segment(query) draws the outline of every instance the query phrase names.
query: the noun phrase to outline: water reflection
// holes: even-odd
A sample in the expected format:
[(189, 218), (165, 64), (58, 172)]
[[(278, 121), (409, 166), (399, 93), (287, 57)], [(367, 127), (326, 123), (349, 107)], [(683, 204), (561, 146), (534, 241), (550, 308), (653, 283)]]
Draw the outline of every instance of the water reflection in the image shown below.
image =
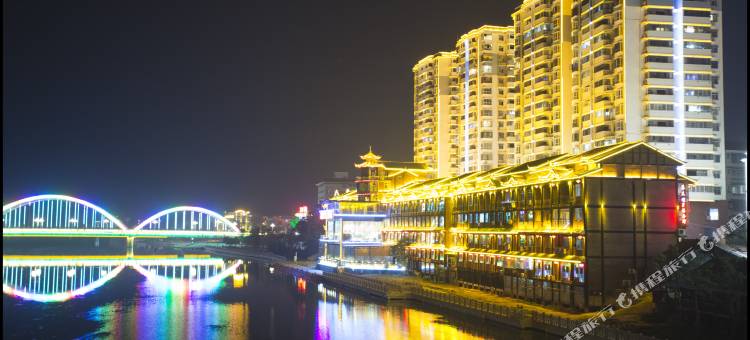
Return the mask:
[(348, 339), (362, 337), (364, 331), (368, 337), (379, 339), (404, 339), (408, 338), (425, 339), (484, 339), (486, 335), (482, 334), (484, 327), (478, 327), (471, 330), (465, 329), (446, 322), (442, 316), (420, 310), (395, 306), (391, 307), (366, 303), (345, 293), (327, 287), (323, 284), (318, 284), (318, 291), (321, 298), (318, 303), (316, 339)]
[(72, 256), (3, 256), (3, 293), (24, 299), (41, 302), (62, 302), (91, 292), (114, 278), (126, 267), (131, 267), (145, 277), (152, 286), (163, 290), (196, 292), (213, 290), (229, 275), (237, 274), (237, 268), (242, 264), (241, 260), (228, 261), (203, 255), (198, 255), (181, 258), (174, 256), (141, 256), (135, 257), (113, 256)]
[(171, 256), (141, 256), (129, 259), (125, 257), (81, 256), (53, 257), (3, 256), (4, 303), (3, 338), (50, 338), (50, 333), (65, 338), (82, 337), (86, 338), (233, 339), (261, 338), (266, 339), (461, 339), (496, 338), (520, 339), (545, 338), (538, 333), (506, 328), (458, 315), (449, 316), (436, 309), (410, 303), (394, 304), (338, 289), (310, 278), (292, 275), (259, 263), (212, 257), (187, 255), (183, 257)]

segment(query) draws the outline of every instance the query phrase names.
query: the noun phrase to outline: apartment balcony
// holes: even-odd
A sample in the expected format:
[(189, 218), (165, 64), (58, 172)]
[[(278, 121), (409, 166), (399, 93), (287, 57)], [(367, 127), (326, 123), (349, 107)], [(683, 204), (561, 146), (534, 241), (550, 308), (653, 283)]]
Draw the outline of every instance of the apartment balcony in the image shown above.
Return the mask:
[[(687, 162), (687, 167), (704, 168), (710, 168), (715, 166), (714, 160), (713, 159), (703, 160), (699, 160), (689, 159), (691, 160), (686, 160)], [(689, 147), (688, 149), (687, 147), (688, 151), (692, 151)]]
[(594, 72), (593, 77), (594, 80), (597, 80), (604, 79), (604, 78), (613, 74), (613, 71), (608, 69), (605, 69)]
[(646, 134), (663, 135), (667, 135), (674, 134), (675, 132), (675, 128), (673, 127), (648, 126), (647, 126), (644, 129), (644, 133)]
[(538, 94), (534, 96), (534, 101), (548, 100), (552, 98), (552, 96), (548, 93), (544, 93), (546, 94)]
[(711, 34), (709, 33), (689, 33), (685, 32), (683, 35), (683, 39), (688, 40), (712, 40)]
[(550, 82), (547, 80), (541, 80), (543, 81), (536, 82), (534, 83), (533, 88), (535, 89), (539, 89), (550, 85)]
[(542, 76), (547, 73), (549, 72), (549, 68), (543, 67), (536, 70), (532, 73), (534, 77)]
[(646, 78), (644, 82), (644, 85), (657, 85), (672, 86), (674, 85), (674, 81), (673, 79), (655, 78)]
[(612, 45), (612, 43), (610, 39), (600, 39), (595, 43), (591, 44), (590, 49), (592, 50), (596, 50), (601, 47), (604, 47)]
[(669, 31), (658, 31), (651, 30), (643, 32), (645, 37), (656, 38), (669, 38), (669, 39), (673, 38), (673, 32)]
[(534, 63), (537, 64), (539, 64), (547, 61), (551, 59), (551, 55), (549, 55), (545, 53), (537, 53), (534, 59)]
[(672, 102), (675, 100), (674, 95), (664, 95), (650, 94), (646, 94), (644, 98), (646, 100), (644, 101), (659, 102)]
[(711, 56), (712, 54), (712, 50), (710, 49), (696, 49), (684, 48), (683, 53), (685, 57), (698, 56)]
[(710, 138), (714, 138), (715, 136), (715, 131), (712, 130), (714, 129), (710, 127), (708, 128), (685, 128), (685, 133), (686, 135), (697, 136), (702, 136)]
[[(683, 24), (711, 24), (710, 17), (701, 17), (687, 16), (683, 16)], [(700, 6), (702, 7), (706, 6), (704, 5), (705, 6)], [(687, 7), (687, 5), (684, 6)]]
[(537, 132), (533, 134), (534, 140), (545, 140), (551, 138), (552, 138), (552, 134), (550, 132), (546, 132), (542, 131), (541, 132)]
[(669, 55), (673, 54), (674, 51), (672, 47), (652, 46), (644, 46), (644, 51), (648, 53), (669, 54)]
[(645, 64), (645, 68), (651, 70), (664, 70), (665, 72), (669, 72), (673, 71), (673, 63), (669, 63), (651, 62), (646, 62)]
[(674, 118), (674, 111), (672, 110), (646, 110), (644, 113), (645, 116), (649, 118)]
[(718, 200), (719, 198), (720, 197), (711, 192), (690, 192), (689, 195), (691, 201), (711, 201)]
[(535, 146), (533, 149), (534, 153), (536, 154), (550, 152), (552, 151), (552, 147), (549, 145), (545, 145), (547, 146)]
[(606, 130), (597, 132), (594, 132), (593, 137), (595, 140), (607, 138), (614, 136), (614, 130), (613, 132), (611, 128), (610, 130)]
[(611, 29), (611, 26), (606, 24), (602, 24), (592, 30), (592, 36)]
[[(711, 80), (685, 80), (684, 82), (684, 86), (687, 87), (712, 87), (712, 83)], [(670, 84), (672, 84), (671, 81)]]
[(711, 72), (711, 65), (706, 65), (688, 64), (684, 64), (684, 71), (688, 72), (690, 71), (694, 71)]
[(614, 88), (610, 85), (603, 85), (599, 86), (595, 86), (593, 92), (594, 96), (597, 96), (605, 94), (610, 94), (613, 89)]
[[(534, 128), (528, 130), (534, 135), (534, 131), (539, 129), (542, 128), (547, 128), (547, 132), (551, 131), (552, 126), (552, 122), (550, 120), (544, 119), (542, 120), (538, 120), (534, 122)], [(541, 132), (539, 133), (544, 132), (546, 131), (540, 131)]]
[[(644, 16), (644, 20), (646, 21), (659, 22), (671, 22), (673, 21), (673, 17), (669, 15), (648, 14)], [(671, 2), (668, 6), (672, 6)]]
[(686, 119), (704, 119), (708, 120), (713, 119), (713, 114), (710, 112), (685, 112), (684, 115)]
[(686, 150), (697, 152), (713, 152), (714, 148), (713, 144), (686, 144)]
[(708, 9), (711, 8), (710, 3), (709, 5), (707, 1), (683, 1), (683, 7), (694, 8), (704, 8)]
[(642, 0), (642, 5), (649, 5), (668, 6), (672, 6), (673, 4), (672, 0)]
[(685, 96), (684, 98), (684, 102), (689, 103), (712, 104), (712, 98), (709, 96), (704, 96), (700, 97), (696, 96)]
[(535, 26), (537, 26), (541, 24), (546, 23), (551, 18), (544, 16), (543, 16), (536, 19), (534, 19), (532, 24)]
[(611, 55), (603, 54), (596, 57), (594, 57), (593, 62), (594, 64), (607, 63), (612, 60), (612, 56)]
[(671, 153), (673, 154), (675, 150), (675, 146), (674, 143), (666, 143), (652, 142), (648, 142), (648, 144), (666, 153)]

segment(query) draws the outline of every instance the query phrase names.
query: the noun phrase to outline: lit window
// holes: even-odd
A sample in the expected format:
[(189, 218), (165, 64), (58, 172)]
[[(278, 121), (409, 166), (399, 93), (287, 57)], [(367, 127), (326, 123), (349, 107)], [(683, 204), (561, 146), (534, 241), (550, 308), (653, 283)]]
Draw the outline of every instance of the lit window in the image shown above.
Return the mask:
[(718, 221), (719, 219), (719, 212), (718, 208), (709, 208), (708, 220), (711, 221)]

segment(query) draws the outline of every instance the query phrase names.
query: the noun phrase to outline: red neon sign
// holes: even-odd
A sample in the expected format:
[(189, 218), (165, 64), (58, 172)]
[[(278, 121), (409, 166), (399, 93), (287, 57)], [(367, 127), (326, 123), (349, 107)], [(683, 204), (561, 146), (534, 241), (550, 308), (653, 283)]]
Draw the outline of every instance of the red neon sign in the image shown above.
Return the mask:
[(679, 217), (680, 225), (684, 227), (687, 225), (687, 192), (685, 183), (680, 183), (678, 193)]

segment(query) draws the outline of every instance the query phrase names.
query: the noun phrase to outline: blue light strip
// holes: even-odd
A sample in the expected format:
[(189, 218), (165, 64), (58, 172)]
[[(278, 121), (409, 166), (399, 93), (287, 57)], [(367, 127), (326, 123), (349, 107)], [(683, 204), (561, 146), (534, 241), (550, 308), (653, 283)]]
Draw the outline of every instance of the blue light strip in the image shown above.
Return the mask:
[(385, 218), (387, 214), (333, 214), (334, 217), (344, 217), (363, 218)]
[[(381, 246), (384, 244), (381, 242), (366, 242), (348, 241), (344, 241), (343, 244), (345, 246)], [(338, 240), (326, 239), (320, 239), (320, 242), (327, 243), (333, 243), (338, 244), (339, 242)]]

